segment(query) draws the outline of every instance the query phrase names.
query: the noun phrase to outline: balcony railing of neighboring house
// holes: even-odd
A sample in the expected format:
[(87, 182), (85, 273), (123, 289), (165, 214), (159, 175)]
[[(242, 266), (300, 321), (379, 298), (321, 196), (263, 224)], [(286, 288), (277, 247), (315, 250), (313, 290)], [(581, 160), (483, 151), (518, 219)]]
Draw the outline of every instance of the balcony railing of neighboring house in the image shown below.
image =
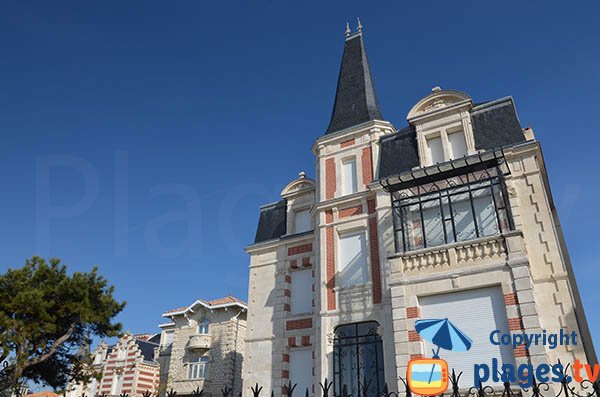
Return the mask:
[(212, 344), (212, 336), (208, 334), (198, 334), (190, 336), (187, 346), (188, 349), (193, 350), (210, 349)]

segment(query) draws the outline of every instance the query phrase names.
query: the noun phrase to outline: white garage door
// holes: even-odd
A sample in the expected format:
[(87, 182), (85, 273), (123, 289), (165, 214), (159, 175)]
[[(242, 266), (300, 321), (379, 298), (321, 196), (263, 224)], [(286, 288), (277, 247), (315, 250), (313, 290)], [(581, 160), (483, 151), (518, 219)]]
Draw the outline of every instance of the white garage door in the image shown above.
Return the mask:
[(312, 395), (312, 350), (290, 350), (290, 369), (289, 374), (292, 384), (298, 384), (293, 394), (304, 397), (308, 387), (309, 395)]
[[(473, 341), (471, 349), (467, 352), (456, 352), (440, 349), (439, 357), (447, 361), (450, 369), (454, 368), (457, 374), (461, 371), (463, 372), (460, 383), (461, 388), (473, 386), (474, 380), (473, 365), (485, 363), (491, 367), (491, 359), (496, 358), (500, 363), (509, 363), (514, 364), (514, 356), (511, 346), (496, 346), (490, 343), (489, 337), (491, 332), (497, 329), (504, 333), (509, 332), (507, 316), (501, 287), (492, 287), (424, 297), (419, 298), (422, 319), (442, 319), (447, 318)], [(432, 357), (435, 346), (429, 342), (425, 342), (425, 357)], [(490, 381), (486, 383), (494, 383)]]

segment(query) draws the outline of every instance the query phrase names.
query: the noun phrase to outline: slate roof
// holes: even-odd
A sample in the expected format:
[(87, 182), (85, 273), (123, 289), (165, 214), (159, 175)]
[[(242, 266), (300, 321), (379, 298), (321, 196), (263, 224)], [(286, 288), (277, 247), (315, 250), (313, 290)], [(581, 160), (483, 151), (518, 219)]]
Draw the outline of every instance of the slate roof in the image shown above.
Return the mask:
[(332, 116), (326, 134), (333, 133), (374, 119), (383, 120), (380, 110), (361, 32), (357, 32), (347, 38), (345, 43), (337, 86)]
[(286, 200), (281, 200), (278, 202), (261, 207), (259, 221), (255, 237), (255, 243), (276, 239), (286, 234), (287, 210), (287, 204)]
[(159, 346), (157, 343), (153, 343), (148, 341), (137, 339), (136, 338), (135, 342), (138, 346), (138, 347), (141, 352), (144, 361), (151, 362), (155, 362), (154, 357), (154, 349)]
[[(512, 97), (506, 97), (500, 99), (479, 104), (471, 109), (471, 117), (476, 149), (490, 150), (514, 145), (526, 141), (518, 118)], [(398, 131), (394, 134), (382, 137), (380, 141), (381, 156), (377, 176), (381, 179), (408, 171), (419, 165), (416, 133), (413, 127), (409, 126)]]

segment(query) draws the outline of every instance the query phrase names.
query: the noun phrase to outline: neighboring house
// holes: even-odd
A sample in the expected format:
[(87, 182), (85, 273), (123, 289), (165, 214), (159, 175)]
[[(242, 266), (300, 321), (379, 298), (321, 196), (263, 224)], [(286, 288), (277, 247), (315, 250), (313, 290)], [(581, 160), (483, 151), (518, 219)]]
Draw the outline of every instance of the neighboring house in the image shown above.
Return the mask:
[(171, 321), (159, 326), (162, 330), (160, 348), (157, 358), (161, 365), (161, 382), (167, 389), (176, 391), (178, 396), (189, 395), (195, 390), (203, 390), (206, 396), (219, 396), (225, 385), (233, 390), (233, 396), (237, 396), (242, 391), (242, 382), (241, 375), (244, 351), (244, 339), (246, 331), (246, 317), (247, 307), (246, 303), (230, 296), (212, 301), (197, 300), (189, 306), (171, 310), (162, 315)]
[(117, 396), (121, 394), (128, 394), (132, 396), (140, 396), (147, 391), (153, 393), (157, 392), (159, 384), (159, 364), (154, 359), (155, 350), (158, 349), (159, 334), (153, 336), (149, 334), (142, 334), (134, 335), (127, 333), (114, 345), (110, 346), (102, 341), (92, 353), (93, 366), (96, 372), (101, 374), (101, 380), (93, 379), (87, 384), (80, 384), (70, 383), (67, 388), (67, 397), (80, 397), (85, 396), (89, 397), (101, 395)]
[[(276, 393), (290, 380), (299, 385), (294, 394), (315, 393), (320, 381), (333, 379), (336, 396), (346, 384), (349, 394), (358, 395), (358, 381), (370, 380), (368, 395), (380, 395), (385, 381), (395, 390), (405, 390), (401, 380), (412, 357), (431, 356), (432, 346), (414, 330), (418, 318), (448, 318), (474, 341), (472, 350), (463, 353), (441, 352), (451, 367), (463, 372), (462, 386), (472, 386), (474, 363), (490, 363), (494, 356), (506, 363), (550, 363), (597, 362), (588, 327), (550, 189), (541, 147), (530, 128), (522, 129), (511, 97), (479, 103), (463, 92), (435, 88), (407, 113), (408, 126), (398, 129), (383, 118), (377, 101), (361, 30), (346, 37), (332, 117), (328, 127), (311, 148), (316, 158), (316, 182), (302, 174), (283, 189), (280, 201), (261, 207), (255, 242), (246, 249), (250, 256), (249, 305), (244, 373), (245, 395), (250, 395), (248, 387), (257, 383)], [(507, 334), (570, 331), (578, 334), (577, 346), (533, 346), (529, 348), (491, 345), (489, 335), (496, 328)], [(402, 68), (418, 67), (418, 60), (408, 57)]]

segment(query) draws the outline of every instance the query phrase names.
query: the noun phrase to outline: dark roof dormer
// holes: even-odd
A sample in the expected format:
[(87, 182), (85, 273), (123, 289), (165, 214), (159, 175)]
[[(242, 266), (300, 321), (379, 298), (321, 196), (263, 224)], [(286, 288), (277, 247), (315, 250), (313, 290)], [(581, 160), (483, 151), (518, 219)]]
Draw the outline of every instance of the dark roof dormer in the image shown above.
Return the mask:
[(383, 120), (380, 110), (363, 40), (362, 26), (358, 20), (358, 30), (352, 34), (348, 26), (346, 30), (346, 37), (336, 92), (332, 116), (325, 134), (329, 134), (373, 120)]

